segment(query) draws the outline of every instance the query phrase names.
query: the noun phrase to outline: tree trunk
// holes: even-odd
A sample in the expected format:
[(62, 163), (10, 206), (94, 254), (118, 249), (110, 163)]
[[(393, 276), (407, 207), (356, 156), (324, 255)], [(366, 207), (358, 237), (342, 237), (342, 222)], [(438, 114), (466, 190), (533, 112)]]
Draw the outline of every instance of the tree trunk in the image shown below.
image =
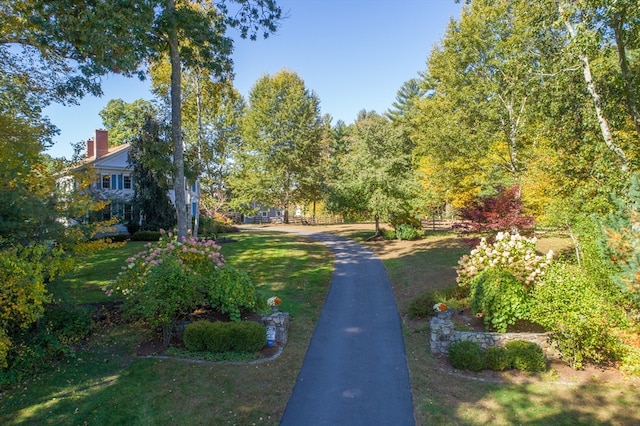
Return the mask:
[(616, 42), (618, 57), (618, 61), (624, 84), (623, 93), (624, 91), (627, 109), (633, 120), (635, 129), (638, 136), (640, 137), (640, 113), (637, 107), (637, 99), (634, 91), (632, 74), (630, 70), (626, 55), (626, 48), (625, 48), (623, 27), (624, 23), (624, 18), (621, 11), (620, 13), (616, 14), (612, 23)]
[[(628, 162), (624, 151), (615, 143), (609, 123), (604, 114), (602, 106), (602, 100), (593, 80), (589, 59), (585, 52), (579, 52), (579, 58), (582, 64), (584, 79), (589, 93), (593, 101), (597, 118), (604, 141), (609, 149), (619, 160), (621, 164), (621, 170), (625, 173), (628, 169)], [(560, 1), (558, 4), (558, 10), (563, 19), (569, 33), (572, 39), (577, 38), (577, 32), (566, 13), (563, 3)]]
[(178, 240), (187, 237), (188, 221), (188, 217), (186, 207), (186, 202), (184, 166), (184, 150), (182, 137), (181, 120), (182, 116), (181, 111), (181, 60), (179, 50), (179, 45), (177, 31), (177, 25), (174, 14), (175, 10), (175, 5), (174, 0), (167, 0), (167, 10), (172, 20), (168, 32), (168, 39), (171, 68), (171, 120), (172, 136), (174, 147), (174, 181), (175, 203), (177, 222), (177, 234)]

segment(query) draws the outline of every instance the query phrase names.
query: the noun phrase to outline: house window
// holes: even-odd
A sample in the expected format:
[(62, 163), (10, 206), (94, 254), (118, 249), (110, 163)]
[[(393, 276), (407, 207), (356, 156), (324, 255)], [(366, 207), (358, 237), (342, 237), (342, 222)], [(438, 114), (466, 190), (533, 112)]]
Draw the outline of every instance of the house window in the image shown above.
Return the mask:
[(102, 175), (102, 189), (110, 189), (111, 187), (111, 175)]
[(124, 219), (127, 221), (131, 222), (133, 217), (133, 208), (131, 204), (125, 204), (124, 207)]
[(131, 175), (124, 175), (123, 178), (123, 185), (124, 189), (132, 189), (132, 182)]
[(268, 217), (268, 212), (266, 211), (262, 211), (261, 214), (262, 217)]

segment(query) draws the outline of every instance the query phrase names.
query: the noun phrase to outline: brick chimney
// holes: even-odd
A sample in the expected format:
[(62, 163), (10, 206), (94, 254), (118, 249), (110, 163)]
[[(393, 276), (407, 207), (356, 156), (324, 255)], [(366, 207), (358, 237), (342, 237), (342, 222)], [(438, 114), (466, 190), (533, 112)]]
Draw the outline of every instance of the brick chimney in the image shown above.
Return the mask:
[(94, 140), (92, 139), (88, 139), (86, 142), (86, 158), (89, 159), (94, 159), (95, 154), (94, 149)]
[(96, 129), (94, 138), (95, 144), (96, 160), (97, 159), (108, 153), (109, 149), (108, 148), (108, 131), (101, 129)]
[(108, 131), (101, 129), (96, 129), (94, 138), (87, 140), (86, 146), (87, 150), (86, 154), (86, 158), (90, 160), (94, 160), (99, 158), (103, 156), (108, 153)]

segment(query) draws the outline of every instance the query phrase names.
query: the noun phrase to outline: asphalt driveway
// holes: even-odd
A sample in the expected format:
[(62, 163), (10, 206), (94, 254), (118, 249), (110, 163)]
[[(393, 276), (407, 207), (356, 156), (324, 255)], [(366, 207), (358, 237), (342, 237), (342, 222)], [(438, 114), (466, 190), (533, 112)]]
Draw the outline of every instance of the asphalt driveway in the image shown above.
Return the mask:
[(300, 232), (326, 244), (334, 251), (336, 261), (331, 285), (292, 394), (289, 400), (280, 424), (296, 426), (333, 425), (401, 426), (414, 424), (413, 406), (400, 319), (390, 283), (382, 263), (372, 251), (353, 241), (329, 234)]

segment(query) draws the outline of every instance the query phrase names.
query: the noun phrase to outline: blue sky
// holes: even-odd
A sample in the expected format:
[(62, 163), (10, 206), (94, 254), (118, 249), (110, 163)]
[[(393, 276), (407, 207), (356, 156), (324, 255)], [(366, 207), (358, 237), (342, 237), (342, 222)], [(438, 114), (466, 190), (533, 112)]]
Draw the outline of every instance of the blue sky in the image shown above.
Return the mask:
[[(255, 41), (241, 40), (234, 31), (235, 47), (233, 56), (235, 76), (234, 85), (245, 98), (259, 77), (265, 74), (273, 74), (284, 68), (296, 72), (305, 82), (306, 87), (320, 97), (322, 115), (331, 114), (334, 123), (339, 119), (348, 124), (353, 122), (360, 110), (374, 110), (381, 113), (390, 108), (402, 84), (426, 68), (426, 60), (434, 44), (441, 41), (450, 18), (459, 18), (461, 7), (452, 0), (279, 0), (278, 3), (287, 14), (278, 32), (269, 38)], [(127, 102), (137, 99), (152, 99), (147, 82), (111, 75), (103, 78), (103, 96), (99, 98), (86, 98), (77, 106), (66, 107), (55, 104), (44, 112), (61, 131), (49, 153), (56, 157), (72, 155), (71, 143), (92, 138), (94, 129), (103, 127), (99, 112), (110, 99), (120, 98)]]

